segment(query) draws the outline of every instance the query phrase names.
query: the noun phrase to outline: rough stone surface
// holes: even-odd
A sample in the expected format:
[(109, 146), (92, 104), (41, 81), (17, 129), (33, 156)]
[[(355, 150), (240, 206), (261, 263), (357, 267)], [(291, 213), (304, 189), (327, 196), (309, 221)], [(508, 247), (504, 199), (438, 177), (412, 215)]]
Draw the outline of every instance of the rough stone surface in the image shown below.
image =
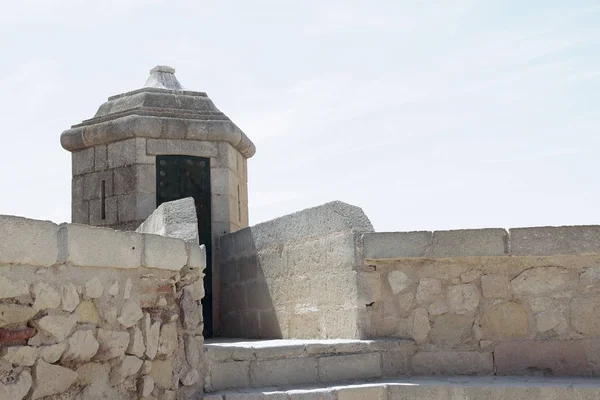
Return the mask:
[(383, 259), (406, 258), (424, 257), (431, 254), (432, 250), (432, 232), (423, 231), (419, 232), (365, 233), (363, 237), (364, 255), (365, 259)]
[(150, 396), (150, 395), (154, 389), (154, 382), (153, 378), (147, 375), (140, 377), (139, 389), (139, 393), (141, 397), (146, 397)]
[(29, 284), (25, 281), (21, 280), (17, 281), (10, 280), (3, 276), (0, 276), (0, 299), (16, 297), (27, 295), (29, 294)]
[(152, 364), (152, 368), (149, 374), (154, 380), (156, 385), (164, 389), (169, 390), (173, 388), (173, 363), (171, 359), (165, 360), (154, 360)]
[(142, 332), (137, 326), (130, 329), (130, 338), (129, 345), (126, 351), (127, 354), (134, 355), (140, 358), (142, 358), (146, 348), (144, 344), (144, 340)]
[(25, 346), (13, 346), (11, 347), (6, 347), (0, 352), (2, 359), (15, 365), (24, 366), (34, 366), (37, 356), (37, 350), (35, 347)]
[(127, 355), (122, 358), (120, 362), (115, 365), (112, 369), (110, 373), (109, 380), (112, 386), (121, 383), (128, 377), (137, 373), (140, 369), (142, 365), (143, 361), (136, 357)]
[(0, 328), (10, 325), (23, 323), (29, 320), (36, 314), (36, 310), (31, 307), (22, 305), (14, 304), (0, 304)]
[(266, 387), (282, 383), (291, 385), (304, 383), (317, 382), (318, 377), (317, 364), (317, 360), (313, 358), (300, 358), (296, 359), (263, 360), (250, 363), (250, 380), (253, 387)]
[(125, 302), (121, 310), (121, 314), (118, 318), (118, 322), (124, 327), (129, 328), (133, 326), (143, 317), (143, 313), (139, 305), (136, 301), (132, 299), (125, 300)]
[(380, 377), (382, 376), (381, 361), (381, 355), (378, 353), (365, 353), (361, 354), (320, 357), (318, 361), (319, 381), (321, 382), (340, 381), (354, 379), (366, 379)]
[(552, 293), (572, 288), (575, 284), (578, 278), (577, 274), (572, 270), (566, 268), (554, 267), (536, 267), (531, 269), (527, 269), (511, 281), (511, 285), (514, 292), (518, 294), (529, 295), (538, 295), (546, 293)]
[(394, 270), (389, 273), (387, 278), (393, 293), (397, 294), (403, 291), (408, 288), (411, 282), (407, 275), (400, 271)]
[(428, 315), (427, 310), (423, 308), (419, 308), (414, 311), (413, 318), (413, 323), (412, 336), (415, 341), (419, 342), (423, 342), (427, 340), (429, 333), (431, 329)]
[(544, 227), (522, 228), (510, 229), (511, 245), (511, 251), (513, 255), (520, 256), (548, 256), (558, 254), (600, 253), (600, 226), (568, 226), (566, 227)]
[(177, 325), (174, 323), (170, 323), (162, 326), (160, 330), (159, 344), (157, 352), (158, 356), (163, 356), (170, 357), (177, 348), (178, 344)]
[(184, 288), (182, 297), (180, 301), (180, 305), (184, 328), (190, 330), (196, 329), (202, 321), (202, 309), (199, 301), (194, 299), (194, 293), (186, 287)]
[(217, 364), (211, 367), (210, 372), (210, 387), (214, 390), (220, 390), (232, 388), (236, 388), (251, 387), (249, 372), (249, 361), (232, 361)]
[(429, 304), (438, 298), (438, 296), (442, 294), (442, 285), (439, 279), (425, 278), (420, 280), (417, 290), (416, 299), (419, 304)]
[(84, 294), (87, 299), (96, 299), (101, 297), (103, 293), (104, 289), (102, 284), (98, 278), (93, 278), (93, 279), (85, 283), (85, 290)]
[(22, 400), (27, 394), (32, 386), (33, 380), (29, 371), (25, 370), (16, 376), (15, 382), (0, 382), (0, 399), (5, 400)]
[(594, 297), (580, 298), (576, 298), (572, 300), (570, 304), (571, 318), (571, 324), (575, 330), (583, 334), (596, 336), (600, 334), (600, 313), (598, 312), (600, 309), (600, 296), (592, 296)]
[(413, 358), (412, 363), (413, 373), (420, 375), (489, 375), (493, 373), (493, 358), (492, 353), (468, 352), (448, 352), (441, 351), (437, 352), (418, 352)]
[(148, 234), (144, 236), (144, 266), (148, 268), (157, 268), (178, 271), (186, 265), (188, 257), (184, 241), (177, 239)]
[(480, 298), (479, 290), (475, 285), (467, 284), (460, 285), (449, 286), (447, 290), (447, 301), (450, 308), (455, 314), (471, 314), (475, 312), (479, 304)]
[(145, 355), (151, 360), (155, 358), (158, 350), (159, 341), (160, 333), (160, 321), (152, 322), (150, 315), (146, 313), (142, 322), (142, 333), (144, 337), (145, 349)]
[(56, 290), (46, 283), (42, 282), (39, 282), (32, 285), (32, 293), (35, 299), (33, 306), (36, 310), (41, 310), (57, 308), (60, 306), (61, 300), (61, 296)]
[(86, 330), (80, 330), (72, 334), (67, 341), (68, 346), (62, 357), (62, 361), (67, 361), (82, 362), (89, 361), (97, 352), (99, 348), (99, 344), (92, 331)]
[(49, 364), (41, 360), (38, 360), (33, 370), (33, 374), (35, 378), (35, 385), (32, 394), (32, 400), (35, 400), (43, 397), (65, 392), (77, 379), (77, 373), (67, 368), (55, 365)]
[(0, 240), (0, 265), (5, 264), (11, 264), (39, 266), (47, 267), (56, 263), (58, 255), (57, 237), (58, 225), (48, 221), (39, 221), (19, 217), (0, 215), (0, 225), (2, 228), (2, 240)]
[(123, 356), (129, 344), (130, 336), (128, 332), (104, 330), (105, 329), (98, 329), (97, 334), (97, 338), (99, 345), (99, 350), (94, 360), (100, 361), (104, 361)]
[(527, 336), (529, 329), (529, 317), (526, 309), (520, 304), (512, 302), (505, 302), (490, 307), (485, 313), (482, 322), (483, 335), (485, 339), (509, 339), (522, 338)]
[(67, 347), (67, 343), (59, 343), (59, 344), (40, 347), (39, 350), (39, 357), (46, 362), (51, 364), (57, 362), (63, 354)]
[(473, 338), (472, 326), (473, 324), (473, 317), (461, 315), (455, 315), (447, 314), (435, 318), (431, 331), (431, 338), (433, 343), (446, 349), (470, 343)]
[(74, 314), (77, 318), (77, 322), (84, 324), (90, 324), (97, 325), (99, 321), (99, 314), (98, 310), (93, 301), (88, 300), (86, 301), (82, 301), (77, 307)]
[(40, 330), (41, 330), (53, 337), (56, 341), (61, 342), (65, 340), (72, 330), (75, 325), (77, 321), (77, 317), (73, 316), (49, 315), (41, 318), (37, 323)]
[(200, 354), (198, 350), (202, 348), (194, 336), (185, 333), (184, 337), (184, 342), (186, 358), (189, 365), (193, 368), (197, 367), (200, 361)]
[(193, 198), (190, 197), (182, 199), (163, 203), (145, 220), (135, 232), (148, 233), (172, 238), (176, 238), (198, 244), (198, 224), (195, 206), (195, 202)]
[(191, 386), (197, 383), (200, 379), (200, 374), (196, 368), (190, 368), (185, 373), (181, 379), (181, 383), (185, 386)]
[(588, 360), (594, 354), (589, 352), (583, 341), (539, 341), (525, 340), (497, 343), (494, 352), (495, 363), (498, 375), (555, 375), (559, 376), (570, 375), (584, 376), (600, 372), (598, 366)]
[(506, 250), (506, 246), (508, 234), (505, 229), (478, 229), (474, 230), (435, 231), (433, 234), (433, 257), (439, 257), (502, 256), (507, 255)]
[(481, 285), (484, 298), (506, 298), (510, 295), (509, 287), (510, 283), (508, 277), (504, 275), (496, 275), (490, 274), (481, 276)]
[(61, 297), (62, 309), (68, 312), (72, 312), (76, 309), (79, 304), (80, 300), (77, 288), (73, 283), (69, 282), (62, 286), (61, 291), (62, 296)]

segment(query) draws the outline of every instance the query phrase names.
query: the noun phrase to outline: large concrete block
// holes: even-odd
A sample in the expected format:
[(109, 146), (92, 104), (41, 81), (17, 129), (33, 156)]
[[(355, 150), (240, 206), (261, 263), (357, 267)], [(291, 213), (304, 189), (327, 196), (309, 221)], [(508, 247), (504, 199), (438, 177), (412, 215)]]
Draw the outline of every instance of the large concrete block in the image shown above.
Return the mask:
[(497, 373), (499, 375), (573, 375), (577, 376), (596, 375), (600, 372), (600, 366), (596, 362), (598, 357), (594, 354), (599, 348), (600, 340), (588, 341), (576, 340), (560, 341), (556, 340), (548, 341), (539, 341), (526, 340), (518, 341), (500, 342), (495, 346), (494, 357)]
[(94, 147), (95, 170), (96, 171), (103, 171), (108, 169), (108, 168), (107, 145), (99, 145)]
[[(114, 225), (118, 223), (118, 201), (117, 197), (109, 197), (104, 200), (104, 203), (102, 199), (94, 199), (89, 201), (89, 223), (95, 226)], [(104, 214), (103, 211), (103, 203), (104, 205)]]
[(83, 176), (83, 200), (100, 199), (102, 195), (101, 190), (103, 185), (105, 189), (104, 195), (107, 197), (113, 196), (113, 176), (112, 171), (103, 171), (101, 172), (96, 172), (87, 174)]
[(185, 243), (183, 240), (166, 237), (150, 234), (144, 234), (144, 242), (143, 263), (146, 268), (154, 268), (177, 271), (187, 264), (188, 258)]
[(430, 352), (419, 352), (412, 358), (412, 367), (414, 375), (492, 375), (494, 372), (493, 358), (492, 353), (483, 353), (472, 351), (456, 352), (440, 351)]
[(503, 229), (474, 229), (469, 230), (435, 231), (433, 234), (433, 256), (441, 258), (444, 257), (460, 257), (483, 256), (503, 256), (508, 255), (507, 251), (508, 233)]
[(276, 385), (288, 385), (317, 382), (318, 377), (317, 370), (317, 359), (310, 357), (299, 358), (272, 360), (256, 361), (250, 362), (250, 378), (252, 387), (266, 387)]
[(358, 354), (333, 356), (326, 356), (320, 357), (318, 361), (319, 375), (320, 382), (326, 382), (350, 380), (376, 378), (382, 376), (381, 361), (381, 353), (362, 353)]
[(600, 226), (565, 226), (563, 227), (546, 227), (520, 228), (510, 229), (510, 239), (511, 255), (518, 256), (547, 256), (561, 254), (600, 253)]
[(137, 233), (116, 231), (111, 229), (101, 228), (75, 224), (64, 224), (60, 226), (59, 239), (61, 258), (65, 261), (77, 266), (123, 268), (139, 268), (142, 264), (142, 235)]
[(5, 264), (23, 264), (37, 266), (50, 266), (56, 263), (58, 254), (57, 238), (58, 226), (52, 222), (35, 220), (18, 217), (0, 215), (0, 265)]
[(135, 193), (131, 194), (117, 196), (118, 200), (118, 218), (120, 223), (125, 222), (138, 221), (142, 221), (152, 214), (156, 207), (156, 195), (149, 193)]
[(142, 233), (148, 233), (185, 240), (198, 243), (198, 224), (194, 199), (190, 197), (161, 204), (139, 227), (136, 231)]
[(210, 172), (211, 176), (211, 192), (214, 194), (228, 195), (232, 195), (237, 198), (238, 192), (238, 178), (233, 171), (227, 168), (212, 168)]
[(423, 231), (419, 232), (403, 232), (367, 233), (363, 235), (364, 259), (386, 259), (427, 257), (432, 255), (432, 232)]

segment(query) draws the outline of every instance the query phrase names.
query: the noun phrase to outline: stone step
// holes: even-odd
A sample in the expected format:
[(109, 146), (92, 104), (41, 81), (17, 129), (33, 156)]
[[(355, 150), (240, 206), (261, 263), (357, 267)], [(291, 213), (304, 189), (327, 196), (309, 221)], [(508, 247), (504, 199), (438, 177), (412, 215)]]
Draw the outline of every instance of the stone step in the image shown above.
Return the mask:
[(250, 389), (218, 392), (200, 397), (206, 400), (326, 400), (412, 400), (416, 399), (429, 400), (559, 400), (567, 399), (588, 400), (600, 399), (600, 380), (591, 378), (519, 377), (485, 377), (416, 378), (409, 378), (401, 380), (390, 380), (334, 386), (322, 386), (275, 389)]
[(221, 340), (208, 340), (203, 347), (208, 365), (208, 376), (205, 383), (207, 391), (212, 392), (225, 389), (244, 388), (256, 388), (276, 386), (350, 381), (402, 376), (408, 373), (410, 358), (416, 350), (412, 341), (396, 340), (287, 340), (241, 341)]

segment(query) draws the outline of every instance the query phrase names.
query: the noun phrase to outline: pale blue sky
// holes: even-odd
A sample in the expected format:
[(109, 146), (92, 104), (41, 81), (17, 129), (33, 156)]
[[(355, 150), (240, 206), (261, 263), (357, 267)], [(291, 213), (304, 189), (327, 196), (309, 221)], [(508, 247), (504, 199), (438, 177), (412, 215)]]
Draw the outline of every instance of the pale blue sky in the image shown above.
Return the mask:
[(69, 126), (91, 117), (108, 96), (139, 88), (155, 64), (173, 65), (181, 82), (187, 89), (203, 91), (257, 144), (257, 154), (249, 162), (250, 220), (255, 223), (336, 199), (363, 207), (378, 231), (548, 225), (600, 224), (600, 3), (596, 1), (419, 0), (369, 1), (177, 1), (107, 0), (100, 2), (68, 0), (0, 0), (0, 146), (2, 157), (0, 172), (0, 214), (13, 214), (61, 222), (70, 220), (70, 154), (59, 146), (59, 135)]

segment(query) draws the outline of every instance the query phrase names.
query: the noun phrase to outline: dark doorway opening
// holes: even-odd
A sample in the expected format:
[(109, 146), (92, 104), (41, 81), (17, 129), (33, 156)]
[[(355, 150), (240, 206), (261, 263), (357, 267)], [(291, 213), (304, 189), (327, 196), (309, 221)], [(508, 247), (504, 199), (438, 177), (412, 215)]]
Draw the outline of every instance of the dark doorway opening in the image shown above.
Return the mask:
[(204, 337), (213, 337), (212, 288), (212, 266), (211, 203), (210, 170), (210, 159), (206, 158), (180, 155), (164, 155), (156, 157), (157, 197), (157, 207), (164, 202), (177, 200), (188, 197), (194, 198), (198, 222), (199, 238), (200, 244), (204, 244), (206, 248), (206, 267), (204, 281), (205, 296), (202, 302), (202, 307), (204, 323)]

